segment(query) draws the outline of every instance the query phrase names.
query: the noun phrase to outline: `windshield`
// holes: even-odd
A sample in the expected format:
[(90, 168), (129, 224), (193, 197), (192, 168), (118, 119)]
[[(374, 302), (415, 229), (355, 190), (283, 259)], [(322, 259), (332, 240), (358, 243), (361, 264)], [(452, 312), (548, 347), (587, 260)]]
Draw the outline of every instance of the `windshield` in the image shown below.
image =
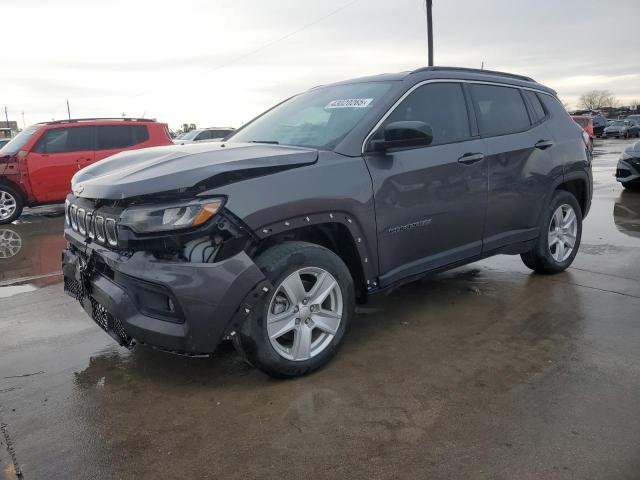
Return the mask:
[(392, 82), (359, 83), (315, 88), (288, 100), (264, 114), (231, 137), (230, 142), (240, 142), (275, 143), (323, 149), (330, 149), (336, 146), (342, 138), (352, 130), (361, 119), (384, 95), (391, 88)]
[(575, 118), (574, 116), (574, 121), (580, 125), (580, 126), (585, 127), (589, 124), (588, 119), (582, 118)]
[(13, 155), (17, 153), (29, 140), (38, 130), (39, 126), (30, 126), (21, 132), (8, 143), (0, 149), (0, 154), (6, 154)]
[(615, 120), (617, 121), (613, 121), (611, 125), (616, 126), (623, 126), (625, 125), (625, 121), (623, 120)]

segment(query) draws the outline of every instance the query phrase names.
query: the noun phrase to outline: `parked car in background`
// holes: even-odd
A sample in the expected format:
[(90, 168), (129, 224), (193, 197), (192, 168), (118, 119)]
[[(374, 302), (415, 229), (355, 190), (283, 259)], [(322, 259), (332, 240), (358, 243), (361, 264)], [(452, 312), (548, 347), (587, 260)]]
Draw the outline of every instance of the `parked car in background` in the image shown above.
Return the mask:
[(594, 128), (593, 117), (584, 115), (572, 115), (573, 120), (586, 132), (589, 137), (589, 147), (592, 151), (593, 148)]
[(628, 147), (622, 154), (618, 162), (616, 170), (616, 180), (621, 183), (623, 187), (630, 189), (640, 189), (640, 142), (636, 142), (636, 143)]
[(71, 187), (71, 179), (76, 172), (103, 159), (121, 151), (172, 144), (166, 124), (152, 121), (150, 119), (86, 119), (55, 121), (37, 124), (26, 128), (0, 150), (0, 224), (8, 223), (19, 217), (24, 206), (32, 206), (63, 202)]
[(593, 127), (593, 133), (594, 137), (600, 137), (604, 136), (604, 130), (607, 125), (607, 120), (604, 116), (600, 114), (592, 115)]
[(609, 126), (605, 128), (604, 133), (607, 138), (613, 137), (618, 138), (623, 138), (640, 137), (640, 125), (633, 120), (616, 120), (612, 122)]
[(72, 195), (67, 196), (63, 268), (65, 291), (80, 302), (92, 318), (120, 344), (131, 347), (136, 341), (170, 352), (189, 355), (212, 353), (224, 338), (232, 339), (238, 350), (253, 365), (276, 377), (293, 377), (316, 370), (328, 362), (338, 350), (354, 316), (355, 305), (373, 294), (435, 271), (456, 267), (495, 254), (520, 254), (527, 268), (550, 275), (568, 269), (580, 247), (583, 217), (589, 212), (592, 194), (591, 156), (586, 133), (572, 120), (552, 90), (524, 76), (475, 69), (428, 67), (412, 71), (353, 80), (317, 87), (284, 101), (237, 131), (223, 143), (208, 143), (124, 152), (74, 175)]
[(634, 114), (626, 117), (626, 120), (632, 120), (636, 122), (636, 123), (640, 125), (640, 114)]
[(213, 127), (209, 128), (197, 129), (184, 133), (174, 140), (174, 143), (181, 145), (198, 142), (219, 141), (223, 139), (235, 131), (233, 128), (222, 128)]
[(4, 147), (10, 140), (11, 142), (11, 138), (0, 138), (0, 148)]

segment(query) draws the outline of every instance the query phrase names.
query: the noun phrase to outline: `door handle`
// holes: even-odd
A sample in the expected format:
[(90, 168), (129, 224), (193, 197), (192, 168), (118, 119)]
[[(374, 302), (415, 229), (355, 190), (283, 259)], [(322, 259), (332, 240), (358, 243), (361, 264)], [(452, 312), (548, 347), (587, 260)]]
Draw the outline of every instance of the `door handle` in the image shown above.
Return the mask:
[(552, 146), (553, 146), (554, 142), (549, 140), (539, 140), (534, 146), (535, 148), (543, 150)]
[(474, 163), (478, 162), (484, 159), (484, 155), (481, 153), (465, 153), (465, 154), (461, 156), (458, 160), (459, 163), (462, 163), (466, 165), (470, 165)]

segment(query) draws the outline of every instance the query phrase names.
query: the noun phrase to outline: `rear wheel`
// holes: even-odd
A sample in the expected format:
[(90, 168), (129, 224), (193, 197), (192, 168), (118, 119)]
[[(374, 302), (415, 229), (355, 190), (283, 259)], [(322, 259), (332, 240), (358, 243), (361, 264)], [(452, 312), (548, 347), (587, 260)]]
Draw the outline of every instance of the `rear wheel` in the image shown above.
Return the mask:
[(529, 251), (521, 255), (522, 259), (526, 266), (539, 273), (551, 274), (563, 271), (571, 265), (577, 253), (580, 244), (582, 229), (582, 216), (580, 207), (574, 196), (567, 191), (557, 190), (543, 216), (540, 228), (540, 234), (536, 246)]
[(18, 218), (22, 211), (24, 204), (22, 196), (14, 187), (4, 184), (0, 184), (0, 224), (4, 224), (9, 223)]
[(288, 242), (271, 248), (257, 258), (256, 262), (275, 288), (266, 297), (254, 307), (253, 312), (234, 337), (234, 344), (248, 362), (272, 376), (283, 378), (299, 376), (309, 373), (325, 365), (336, 353), (354, 314), (355, 298), (353, 282), (349, 270), (340, 258), (331, 251), (321, 246), (304, 242)]

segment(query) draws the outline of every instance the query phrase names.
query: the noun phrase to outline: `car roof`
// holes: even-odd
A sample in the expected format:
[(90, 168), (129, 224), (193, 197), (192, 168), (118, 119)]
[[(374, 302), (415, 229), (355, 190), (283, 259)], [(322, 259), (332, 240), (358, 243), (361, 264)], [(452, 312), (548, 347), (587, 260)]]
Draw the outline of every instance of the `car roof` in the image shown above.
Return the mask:
[(402, 81), (412, 77), (418, 81), (441, 78), (467, 80), (482, 81), (496, 83), (506, 83), (511, 85), (538, 89), (556, 95), (556, 92), (550, 88), (538, 83), (530, 77), (511, 73), (489, 70), (458, 67), (433, 66), (420, 68), (415, 70), (396, 73), (386, 73), (377, 75), (361, 77), (342, 81), (330, 84), (331, 85), (344, 85), (354, 83), (372, 82), (393, 81)]
[(71, 124), (107, 124), (111, 125), (116, 124), (143, 123), (150, 123), (157, 124), (156, 120), (152, 119), (128, 117), (121, 118), (117, 117), (112, 118), (104, 117), (99, 117), (95, 118), (81, 118), (71, 119), (55, 120), (47, 122), (42, 122), (35, 125), (46, 125)]

